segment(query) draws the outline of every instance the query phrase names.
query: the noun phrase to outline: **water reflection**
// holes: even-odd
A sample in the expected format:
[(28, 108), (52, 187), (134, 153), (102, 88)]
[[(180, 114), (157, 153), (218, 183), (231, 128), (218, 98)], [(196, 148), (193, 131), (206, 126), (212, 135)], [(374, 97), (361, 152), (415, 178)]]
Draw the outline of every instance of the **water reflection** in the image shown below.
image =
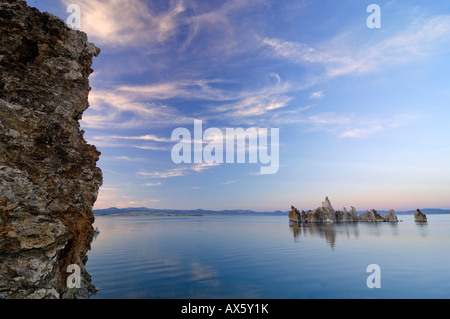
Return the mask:
[(416, 228), (417, 228), (419, 233), (421, 236), (422, 237), (427, 237), (428, 235), (429, 228), (428, 227), (428, 222), (415, 222)]
[[(285, 216), (229, 217), (208, 216), (198, 217), (176, 217), (140, 218), (98, 217), (96, 222), (101, 234), (94, 241), (87, 266), (97, 286), (102, 289), (94, 298), (102, 299), (117, 298), (178, 299), (219, 298), (223, 299), (236, 298), (256, 299), (273, 298), (395, 298), (448, 297), (450, 256), (447, 252), (450, 245), (450, 215), (438, 221), (430, 218), (428, 225), (416, 225), (412, 216), (402, 216), (403, 222), (391, 224), (385, 223), (292, 224), (290, 228)], [(367, 266), (374, 262), (382, 267), (383, 288), (376, 291), (366, 288)], [(299, 270), (308, 276), (297, 275)]]
[(293, 222), (290, 222), (290, 229), (294, 236), (294, 240), (299, 243), (302, 236), (306, 237), (309, 236), (318, 236), (325, 239), (328, 244), (333, 248), (335, 247), (337, 235), (343, 235), (349, 238), (352, 237), (359, 238), (359, 231), (356, 223), (352, 223), (339, 225), (332, 223), (311, 223), (301, 224)]
[[(334, 249), (338, 237), (347, 238), (353, 238), (358, 239), (360, 236), (360, 223), (304, 223), (300, 224), (295, 222), (290, 222), (289, 225), (294, 238), (295, 242), (300, 242), (302, 237), (317, 236), (325, 239), (326, 243), (330, 245), (330, 247)], [(380, 236), (383, 232), (381, 226), (387, 223), (375, 223), (364, 223), (364, 227), (368, 227), (369, 233), (374, 236)], [(388, 223), (391, 227), (392, 233), (395, 237), (399, 235), (398, 228), (398, 223)]]

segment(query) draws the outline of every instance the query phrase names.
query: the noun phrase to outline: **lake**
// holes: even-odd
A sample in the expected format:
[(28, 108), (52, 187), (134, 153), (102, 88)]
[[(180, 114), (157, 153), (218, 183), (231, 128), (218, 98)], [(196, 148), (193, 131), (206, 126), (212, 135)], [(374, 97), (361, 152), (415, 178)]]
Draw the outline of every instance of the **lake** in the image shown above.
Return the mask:
[[(412, 215), (399, 215), (400, 223), (311, 224), (307, 226), (291, 227), (287, 216), (217, 216), (137, 217), (97, 216), (94, 226), (99, 228), (100, 233), (93, 242), (86, 267), (92, 278), (92, 283), (102, 290), (92, 299), (282, 299), (401, 298), (450, 298), (450, 215), (428, 215), (428, 224), (415, 223)], [(367, 271), (367, 267), (373, 264), (379, 265), (378, 280), (381, 288), (368, 288), (367, 279), (373, 274)]]

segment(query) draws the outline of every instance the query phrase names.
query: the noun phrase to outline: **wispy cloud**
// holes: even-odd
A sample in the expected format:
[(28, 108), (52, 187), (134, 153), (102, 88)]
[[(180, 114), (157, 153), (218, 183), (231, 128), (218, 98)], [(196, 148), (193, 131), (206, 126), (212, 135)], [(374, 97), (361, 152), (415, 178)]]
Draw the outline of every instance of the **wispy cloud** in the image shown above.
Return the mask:
[(142, 178), (157, 179), (164, 179), (168, 178), (185, 176), (191, 172), (201, 173), (206, 170), (219, 165), (215, 163), (208, 164), (210, 163), (201, 163), (203, 164), (198, 164), (186, 166), (180, 166), (169, 170), (161, 171), (148, 172), (142, 171), (137, 173), (138, 176)]
[(158, 182), (154, 183), (145, 183), (144, 186), (153, 187), (157, 186), (161, 186), (162, 184), (162, 182)]
[[(201, 1), (194, 1), (170, 0), (164, 1), (168, 5), (161, 6), (158, 1), (132, 0), (78, 0), (82, 13), (81, 29), (89, 34), (93, 41), (103, 46), (120, 48), (129, 47), (143, 47), (151, 52), (162, 52), (167, 49), (167, 43), (173, 43), (173, 47), (184, 52), (187, 48), (200, 47), (202, 51), (195, 54), (208, 54), (219, 53), (228, 55), (252, 46), (249, 40), (255, 41), (256, 37), (250, 31), (244, 36), (240, 27), (244, 21), (236, 25), (236, 17), (244, 14), (247, 9), (267, 4), (268, 0), (232, 0), (221, 3), (208, 3), (208, 5)], [(73, 0), (60, 0), (66, 5), (71, 4)], [(202, 44), (206, 36), (208, 40), (208, 45)], [(202, 40), (196, 42), (197, 38)]]
[(364, 116), (353, 113), (348, 114), (333, 112), (325, 112), (309, 115), (305, 115), (301, 109), (280, 113), (271, 120), (272, 125), (278, 125), (301, 124), (306, 131), (327, 132), (339, 138), (358, 138), (370, 136), (384, 131), (397, 129), (407, 125), (418, 119), (420, 115), (413, 113), (408, 113), (393, 115), (389, 118), (373, 116)]
[(133, 92), (129, 91), (122, 91), (115, 89), (109, 90), (94, 90), (90, 92), (89, 99), (90, 107), (89, 112), (85, 113), (81, 122), (84, 127), (93, 128), (131, 128), (148, 127), (148, 123), (155, 125), (164, 126), (180, 124), (192, 123), (193, 119), (186, 116), (181, 113), (176, 109), (140, 96), (135, 96)]
[(316, 63), (327, 64), (332, 63), (339, 62), (339, 59), (331, 55), (317, 50), (303, 43), (287, 41), (281, 39), (271, 38), (264, 38), (262, 41), (263, 44), (271, 47), (276, 54), (295, 63), (301, 64), (306, 63)]
[[(169, 1), (168, 9), (162, 12), (153, 12), (151, 6), (147, 5), (144, 1), (136, 0), (78, 0), (77, 3), (81, 7), (82, 13), (82, 30), (91, 36), (96, 43), (113, 47), (117, 46), (159, 43), (166, 41), (176, 35), (178, 28), (182, 22), (180, 16), (186, 9), (183, 1)], [(67, 5), (73, 2), (70, 0), (62, 0)]]
[[(267, 76), (275, 80), (261, 88), (243, 90), (239, 92), (228, 92), (227, 94), (230, 98), (231, 102), (225, 101), (223, 105), (212, 108), (209, 110), (214, 113), (216, 117), (221, 117), (225, 116), (233, 119), (234, 122), (237, 119), (246, 119), (250, 117), (258, 117), (287, 107), (294, 98), (288, 94), (294, 90), (290, 83), (286, 81), (283, 82), (277, 73), (271, 73)], [(235, 96), (232, 100), (231, 96)]]
[[(145, 85), (122, 85), (106, 90), (93, 90), (89, 98), (91, 107), (83, 118), (82, 125), (88, 128), (97, 128), (101, 129), (114, 127), (119, 129), (134, 128), (144, 128), (150, 123), (154, 126), (165, 126), (184, 125), (193, 123), (194, 117), (187, 116), (180, 110), (171, 105), (172, 99), (195, 103), (202, 102), (203, 108), (199, 106), (195, 110), (197, 116), (206, 120), (211, 119), (222, 119), (234, 120), (239, 119), (244, 120), (251, 117), (260, 117), (287, 107), (294, 98), (288, 94), (294, 90), (288, 81), (282, 81), (279, 75), (271, 72), (268, 76), (270, 83), (260, 87), (246, 89), (242, 88), (226, 89), (219, 86), (230, 81), (219, 79), (208, 80), (202, 79), (188, 79)], [(96, 138), (101, 142), (117, 140), (139, 140), (144, 141), (167, 142), (164, 138), (152, 135), (138, 136), (129, 136), (110, 135)], [(207, 102), (213, 102), (215, 106), (208, 106)]]
[[(158, 126), (180, 126), (191, 125), (195, 118), (239, 124), (280, 126), (298, 123), (304, 125), (306, 129), (327, 131), (341, 138), (355, 138), (373, 135), (394, 127), (380, 120), (366, 121), (353, 114), (342, 114), (335, 112), (306, 112), (317, 105), (295, 106), (296, 100), (296, 93), (312, 86), (294, 84), (281, 78), (277, 72), (266, 73), (266, 83), (245, 86), (237, 81), (221, 78), (207, 78), (203, 69), (184, 73), (173, 78), (146, 84), (120, 84), (107, 89), (93, 90), (90, 94), (91, 109), (83, 117), (82, 126), (107, 130), (112, 128), (125, 130)], [(132, 45), (138, 40), (150, 45), (171, 41), (184, 32), (177, 49), (183, 51), (193, 44), (198, 48), (206, 49), (194, 41), (201, 39), (209, 44), (215, 43), (212, 34), (217, 31), (221, 36), (215, 36), (227, 45), (220, 53), (228, 57), (243, 42), (244, 36), (236, 32), (235, 18), (247, 9), (267, 2), (263, 0), (231, 0), (222, 4), (200, 5), (195, 1), (187, 2), (172, 0), (162, 10), (152, 11), (152, 4), (137, 0), (127, 2), (116, 0), (81, 0), (84, 28), (107, 45)], [(303, 66), (314, 65), (323, 71), (324, 77), (312, 75), (308, 77), (319, 83), (325, 79), (343, 75), (357, 75), (372, 72), (382, 67), (405, 62), (431, 54), (431, 49), (444, 44), (450, 33), (450, 16), (443, 15), (433, 18), (418, 20), (397, 34), (377, 43), (363, 43), (356, 49), (351, 43), (352, 32), (338, 36), (343, 45), (332, 45), (336, 38), (317, 44), (317, 49), (305, 43), (256, 36), (251, 40), (259, 39), (260, 49), (268, 48), (271, 55)], [(135, 135), (131, 134), (100, 134), (93, 138), (93, 144), (100, 146), (126, 146), (147, 150), (170, 151), (168, 138), (153, 134)], [(211, 167), (203, 166), (194, 166), (190, 168), (179, 168), (158, 172), (141, 172), (139, 176), (150, 178), (165, 178), (183, 176), (191, 172), (200, 172)], [(316, 88), (309, 96), (310, 103), (318, 103), (325, 96), (324, 91)], [(174, 101), (185, 101), (186, 105), (199, 101), (205, 102), (190, 108), (188, 116), (185, 109), (175, 107)], [(121, 23), (112, 23), (118, 18)], [(188, 51), (190, 55), (200, 53)], [(170, 44), (165, 48), (174, 48)]]
[(200, 172), (199, 173), (211, 168), (219, 166), (221, 164), (215, 163), (200, 163), (202, 164), (197, 164), (191, 167), (190, 169), (196, 172)]
[[(431, 18), (416, 20), (409, 27), (385, 40), (375, 43), (368, 43), (360, 45), (356, 48), (344, 42), (346, 37), (339, 36), (339, 51), (334, 44), (334, 39), (320, 46), (327, 49), (318, 50), (303, 43), (287, 41), (282, 39), (266, 38), (262, 40), (263, 44), (271, 48), (277, 56), (301, 65), (322, 65), (328, 77), (353, 74), (363, 74), (379, 70), (390, 66), (428, 57), (436, 52), (436, 48), (443, 50), (449, 50), (450, 18), (448, 14)], [(347, 50), (342, 49), (347, 46)]]
[(355, 50), (354, 53), (347, 52), (349, 62), (329, 67), (328, 72), (329, 76), (334, 76), (350, 74), (362, 74), (384, 69), (385, 67), (428, 58), (432, 55), (449, 49), (449, 44), (448, 39), (450, 35), (450, 14), (426, 19), (415, 20), (408, 28), (389, 38), (381, 42), (368, 44), (360, 50)]
[(216, 108), (215, 111), (222, 112), (226, 115), (232, 117), (236, 117), (240, 118), (245, 117), (251, 117), (263, 115), (271, 111), (277, 110), (288, 106), (289, 102), (294, 98), (286, 95), (273, 95), (269, 94), (262, 94), (249, 97), (238, 101), (234, 103), (227, 104), (219, 108)]
[(185, 176), (187, 172), (187, 170), (183, 168), (175, 168), (177, 169), (173, 169), (165, 171), (157, 172), (159, 171), (150, 172), (146, 172), (142, 171), (137, 173), (137, 175), (144, 178), (157, 179), (162, 179), (174, 177)]
[[(245, 23), (253, 23), (253, 27), (255, 22), (245, 19), (247, 11), (253, 8), (260, 8), (268, 5), (269, 1), (265, 0), (230, 0), (223, 2), (217, 2), (219, 5), (210, 2), (208, 6), (203, 6), (204, 2), (190, 1), (191, 9), (197, 13), (189, 18), (189, 34), (183, 46), (184, 49), (188, 47), (196, 47), (195, 52), (200, 55), (219, 55), (222, 57), (226, 57), (244, 52), (257, 46), (258, 37), (251, 31), (251, 27), (246, 28)], [(208, 42), (204, 43), (204, 38), (208, 38)], [(202, 41), (195, 42), (198, 39), (202, 39)]]
[(381, 125), (374, 125), (370, 127), (361, 128), (357, 128), (351, 129), (343, 133), (338, 137), (345, 138), (351, 138), (364, 137), (381, 131), (385, 128)]
[(337, 134), (341, 138), (356, 138), (365, 137), (369, 135), (375, 134), (382, 131), (399, 128), (408, 124), (417, 119), (418, 117), (417, 115), (409, 114), (403, 114), (394, 117), (388, 120), (380, 120), (382, 119), (368, 121), (364, 122), (363, 120), (360, 120), (355, 127), (345, 130)]
[(224, 80), (216, 79), (209, 80), (197, 79), (186, 79), (182, 80), (180, 79), (170, 82), (166, 82), (147, 85), (128, 86), (120, 86), (115, 89), (116, 90), (132, 94), (134, 96), (138, 96), (150, 100), (165, 100), (173, 98), (195, 100), (218, 101), (230, 100), (230, 97), (222, 90), (213, 87), (210, 85), (224, 82)]
[(133, 140), (150, 141), (167, 143), (171, 143), (171, 139), (168, 139), (163, 137), (155, 136), (157, 135), (145, 134), (147, 135), (137, 136), (121, 136), (117, 135), (99, 136), (95, 136), (94, 139), (97, 140)]
[(238, 181), (233, 180), (231, 181), (229, 181), (221, 183), (221, 185), (229, 185), (234, 184)]
[(158, 146), (140, 145), (133, 145), (131, 146), (142, 150), (159, 151), (169, 151), (173, 148), (170, 146)]
[(320, 99), (324, 97), (325, 96), (323, 92), (324, 91), (319, 91), (311, 93), (310, 98), (311, 99)]
[(315, 107), (315, 105), (308, 105), (301, 107), (296, 110), (299, 112), (303, 112), (310, 109)]
[(117, 156), (113, 158), (115, 160), (131, 162), (143, 162), (147, 160), (144, 158), (140, 158), (125, 156)]
[[(117, 135), (97, 135), (87, 138), (88, 142), (98, 147), (107, 148), (135, 148), (143, 150), (160, 151), (170, 151), (172, 142), (171, 139), (166, 138), (155, 135), (149, 134), (139, 136)], [(137, 161), (137, 158), (130, 158), (126, 156), (115, 157), (119, 160), (132, 161)], [(109, 127), (104, 126), (105, 129)], [(138, 144), (139, 141), (142, 144)]]

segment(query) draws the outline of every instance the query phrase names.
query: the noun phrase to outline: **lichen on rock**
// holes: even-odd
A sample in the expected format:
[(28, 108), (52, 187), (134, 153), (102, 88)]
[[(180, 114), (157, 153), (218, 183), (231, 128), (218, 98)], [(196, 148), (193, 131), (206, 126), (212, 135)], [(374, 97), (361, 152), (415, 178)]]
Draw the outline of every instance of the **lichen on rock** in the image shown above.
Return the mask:
[[(86, 255), (94, 234), (92, 209), (102, 182), (102, 172), (96, 165), (100, 155), (96, 148), (85, 141), (79, 123), (83, 113), (88, 108), (89, 80), (93, 58), (101, 52), (94, 44), (88, 42), (86, 34), (69, 28), (61, 19), (28, 6), (25, 1), (1, 0), (0, 5), (0, 295), (6, 298), (67, 298), (88, 297), (96, 291), (85, 269)], [(82, 287), (76, 290), (66, 288), (67, 266), (73, 264), (79, 265), (82, 271)]]

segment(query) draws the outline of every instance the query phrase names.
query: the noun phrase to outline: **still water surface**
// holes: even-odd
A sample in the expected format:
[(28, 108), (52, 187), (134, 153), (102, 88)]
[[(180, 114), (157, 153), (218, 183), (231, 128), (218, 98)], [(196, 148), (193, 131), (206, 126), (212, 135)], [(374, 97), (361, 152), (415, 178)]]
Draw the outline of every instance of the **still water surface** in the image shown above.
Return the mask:
[[(150, 299), (221, 298), (245, 299), (364, 298), (450, 298), (450, 215), (428, 215), (428, 224), (415, 223), (411, 215), (398, 216), (402, 223), (371, 223), (327, 224), (291, 227), (286, 216), (197, 216), (175, 217), (119, 217), (97, 216), (95, 225), (101, 232), (92, 244), (87, 267), (93, 282), (101, 291), (93, 298)], [(366, 282), (369, 274), (366, 267), (375, 263), (381, 267), (381, 288), (368, 289)]]

